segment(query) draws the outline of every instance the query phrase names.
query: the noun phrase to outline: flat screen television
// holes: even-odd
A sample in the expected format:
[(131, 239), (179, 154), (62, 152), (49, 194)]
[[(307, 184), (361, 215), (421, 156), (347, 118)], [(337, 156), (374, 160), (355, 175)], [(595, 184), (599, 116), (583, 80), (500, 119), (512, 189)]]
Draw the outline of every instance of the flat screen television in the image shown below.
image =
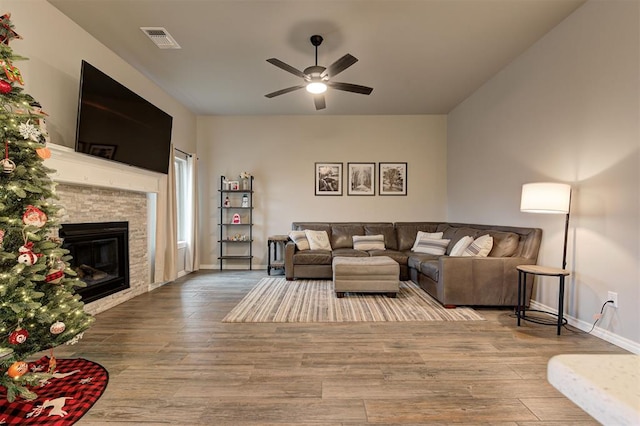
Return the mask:
[(172, 125), (172, 117), (87, 62), (82, 60), (75, 151), (153, 171), (166, 174), (169, 167)]

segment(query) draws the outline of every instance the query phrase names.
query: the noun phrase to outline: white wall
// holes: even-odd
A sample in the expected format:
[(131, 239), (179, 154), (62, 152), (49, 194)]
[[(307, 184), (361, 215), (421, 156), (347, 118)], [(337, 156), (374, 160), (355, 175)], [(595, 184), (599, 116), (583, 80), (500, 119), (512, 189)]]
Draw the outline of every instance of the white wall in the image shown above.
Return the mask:
[[(553, 181), (570, 183), (574, 188), (569, 239), (568, 269), (572, 271), (566, 299), (567, 312), (584, 328), (588, 328), (611, 290), (618, 293), (619, 309), (607, 309), (599, 330), (605, 337), (624, 347), (640, 348), (639, 201), (639, 153), (640, 143), (639, 118), (639, 2), (630, 0), (590, 0), (454, 110), (448, 117), (448, 219), (454, 221), (470, 221), (543, 227), (543, 242), (539, 264), (561, 267), (564, 216), (519, 213), (520, 188), (524, 182)], [(534, 297), (542, 305), (557, 308), (557, 280), (542, 280)]]
[[(198, 117), (198, 154), (200, 159), (201, 223), (201, 256), (203, 267), (212, 267), (218, 263), (217, 233), (220, 174), (235, 179), (241, 171), (250, 171), (255, 177), (254, 254), (257, 267), (266, 266), (266, 239), (270, 234), (287, 234), (293, 221), (383, 221), (444, 220), (446, 201), (446, 116), (268, 116), (236, 117)], [(346, 173), (347, 162), (408, 162), (408, 196), (346, 196), (346, 185), (343, 196), (314, 196), (314, 162), (343, 162)], [(236, 267), (246, 267), (246, 262)]]
[(47, 126), (53, 143), (70, 147), (74, 147), (78, 101), (81, 60), (87, 61), (174, 117), (172, 139), (175, 146), (190, 153), (195, 151), (196, 117), (181, 104), (177, 102), (151, 81), (99, 42), (45, 0), (1, 0), (0, 5), (3, 12), (9, 12), (17, 33), (21, 35), (22, 39), (11, 41), (10, 45), (16, 54), (30, 58), (26, 61), (19, 61), (14, 64), (20, 69), (26, 83), (24, 89), (38, 101), (49, 115)]

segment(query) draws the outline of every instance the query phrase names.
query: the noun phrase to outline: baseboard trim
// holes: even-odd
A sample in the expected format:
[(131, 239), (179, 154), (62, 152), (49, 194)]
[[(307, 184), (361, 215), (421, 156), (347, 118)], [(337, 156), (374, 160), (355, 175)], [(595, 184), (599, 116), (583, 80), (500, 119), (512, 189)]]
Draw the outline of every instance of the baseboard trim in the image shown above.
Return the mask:
[[(640, 354), (640, 343), (632, 341), (603, 328), (596, 326), (590, 334), (624, 349), (636, 354)], [(590, 323), (565, 314), (568, 324), (576, 328), (585, 332), (589, 332), (593, 328), (593, 323)], [(557, 313), (557, 309), (543, 304), (531, 299), (530, 305), (531, 309), (546, 311), (558, 314)]]

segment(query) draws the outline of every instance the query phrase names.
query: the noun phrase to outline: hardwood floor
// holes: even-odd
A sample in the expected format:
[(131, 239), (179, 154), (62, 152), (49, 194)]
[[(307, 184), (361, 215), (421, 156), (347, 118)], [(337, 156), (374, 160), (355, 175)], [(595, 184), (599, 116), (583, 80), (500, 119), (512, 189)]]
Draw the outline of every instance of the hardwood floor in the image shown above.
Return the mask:
[(266, 276), (266, 271), (204, 271), (188, 276), (97, 315), (97, 321), (77, 345), (58, 348), (55, 353), (58, 358), (82, 357), (100, 363), (109, 371), (110, 381), (104, 395), (77, 425), (157, 424), (190, 425), (343, 425), (393, 424), (596, 425), (595, 421), (546, 382), (546, 363), (551, 356), (562, 353), (626, 353), (620, 348), (570, 327), (557, 337), (554, 327), (526, 323), (518, 328), (511, 310), (479, 309), (487, 321), (314, 324), (229, 324), (220, 321), (261, 277)]

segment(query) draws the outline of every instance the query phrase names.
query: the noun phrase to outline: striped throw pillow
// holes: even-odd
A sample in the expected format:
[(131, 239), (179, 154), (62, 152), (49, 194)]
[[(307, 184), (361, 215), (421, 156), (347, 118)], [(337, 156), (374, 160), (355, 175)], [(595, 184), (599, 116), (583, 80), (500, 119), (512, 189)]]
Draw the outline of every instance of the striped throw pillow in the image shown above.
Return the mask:
[(443, 237), (443, 232), (438, 232), (432, 233), (420, 231), (418, 231), (416, 237), (414, 244), (411, 250), (415, 252), (415, 248), (418, 246), (420, 240), (424, 238), (437, 239), (442, 239)]
[(441, 255), (445, 254), (448, 245), (451, 239), (441, 239), (425, 238), (421, 238), (418, 243), (413, 250), (418, 253), (423, 253), (437, 255)]
[(467, 248), (462, 255), (465, 256), (483, 257), (487, 257), (493, 246), (493, 239), (488, 233), (475, 239)]
[(309, 250), (310, 248), (309, 242), (306, 236), (306, 235), (305, 231), (291, 231), (289, 234), (289, 238), (295, 243), (298, 250)]
[(385, 250), (384, 235), (368, 235), (366, 236), (353, 236), (353, 248), (357, 250), (361, 250), (365, 251), (372, 250)]
[(450, 256), (462, 256), (464, 252), (474, 240), (474, 238), (470, 236), (464, 236), (454, 245), (450, 253)]

